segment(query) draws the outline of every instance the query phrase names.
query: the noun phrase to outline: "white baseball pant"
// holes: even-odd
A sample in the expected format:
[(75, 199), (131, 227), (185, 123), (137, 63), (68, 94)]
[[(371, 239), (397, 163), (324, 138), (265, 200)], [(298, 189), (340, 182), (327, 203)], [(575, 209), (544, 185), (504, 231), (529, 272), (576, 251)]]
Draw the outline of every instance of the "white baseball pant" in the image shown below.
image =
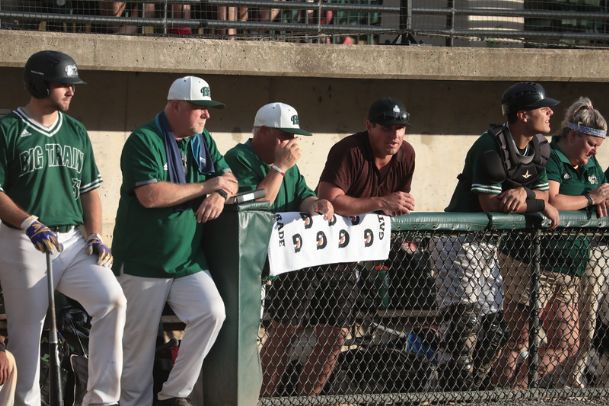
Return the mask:
[(124, 274), (118, 278), (128, 300), (127, 321), (123, 339), (124, 357), (124, 366), (122, 378), (121, 406), (151, 406), (153, 402), (153, 370), (157, 333), (164, 306), (167, 302), (178, 318), (186, 325), (175, 363), (158, 396), (160, 400), (176, 397), (185, 398), (191, 393), (201, 371), (204, 358), (209, 352), (217, 337), (226, 316), (223, 301), (209, 273), (203, 271), (188, 276), (177, 278), (147, 278)]
[[(58, 237), (64, 248), (62, 253), (53, 256), (53, 276), (56, 290), (78, 301), (92, 318), (89, 345), (89, 363), (87, 392), (83, 400), (83, 405), (109, 405), (117, 403), (120, 392), (120, 375), (122, 368), (122, 336), (125, 320), (126, 301), (120, 286), (111, 270), (97, 265), (97, 258), (86, 254), (86, 242), (77, 229), (64, 233), (58, 233)], [(48, 305), (48, 295), (45, 254), (38, 252), (23, 231), (0, 225), (0, 276), (8, 319), (9, 349), (15, 357), (19, 373), (15, 402), (16, 406), (41, 406), (39, 381), (40, 339)]]
[(503, 280), (499, 270), (497, 255), (497, 248), (494, 244), (472, 241), (468, 236), (455, 237), (451, 236), (434, 238), (430, 240), (429, 249), (435, 276), (437, 306), (441, 309), (450, 305), (470, 303), (479, 303), (482, 315), (493, 313), (503, 310)]

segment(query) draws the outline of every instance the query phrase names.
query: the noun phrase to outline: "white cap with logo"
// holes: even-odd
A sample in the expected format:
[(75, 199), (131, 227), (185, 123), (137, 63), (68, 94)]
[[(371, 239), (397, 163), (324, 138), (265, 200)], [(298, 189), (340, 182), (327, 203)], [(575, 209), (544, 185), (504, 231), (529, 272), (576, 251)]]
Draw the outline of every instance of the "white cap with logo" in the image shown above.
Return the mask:
[(170, 87), (167, 98), (167, 100), (175, 100), (186, 101), (197, 106), (208, 107), (223, 108), (225, 104), (211, 99), (211, 93), (209, 84), (203, 79), (193, 76), (185, 76), (174, 81)]
[(292, 106), (279, 102), (275, 102), (264, 105), (257, 111), (254, 122), (254, 127), (261, 127), (263, 126), (278, 129), (285, 132), (295, 134), (307, 136), (311, 136), (313, 133), (300, 128), (299, 123), (299, 117), (297, 111)]

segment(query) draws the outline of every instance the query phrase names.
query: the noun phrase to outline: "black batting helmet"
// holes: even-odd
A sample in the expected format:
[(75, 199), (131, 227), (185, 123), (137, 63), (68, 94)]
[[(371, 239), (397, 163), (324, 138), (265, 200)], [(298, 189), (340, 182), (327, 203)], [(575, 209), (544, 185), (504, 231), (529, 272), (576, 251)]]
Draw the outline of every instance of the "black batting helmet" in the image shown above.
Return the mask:
[(76, 63), (73, 58), (66, 54), (58, 51), (45, 50), (33, 54), (27, 61), (25, 67), (24, 79), (27, 90), (33, 97), (41, 99), (49, 96), (50, 92), (49, 83), (73, 84), (83, 84), (87, 83), (80, 79)]
[(502, 105), (502, 113), (506, 116), (509, 114), (524, 110), (531, 110), (542, 107), (553, 107), (559, 104), (559, 101), (548, 97), (546, 97), (544, 87), (538, 83), (532, 82), (520, 82), (511, 86), (503, 93), (501, 101)]

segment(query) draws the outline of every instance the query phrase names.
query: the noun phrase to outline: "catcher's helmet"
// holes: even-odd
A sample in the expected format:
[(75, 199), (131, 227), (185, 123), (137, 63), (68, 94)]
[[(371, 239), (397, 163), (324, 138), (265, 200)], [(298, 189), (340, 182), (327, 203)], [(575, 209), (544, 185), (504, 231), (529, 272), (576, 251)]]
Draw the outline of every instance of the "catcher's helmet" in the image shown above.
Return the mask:
[(552, 107), (558, 105), (560, 101), (547, 97), (546, 97), (544, 88), (539, 83), (531, 82), (520, 82), (511, 86), (503, 93), (501, 101), (502, 105), (502, 112), (506, 117), (508, 114), (523, 110), (531, 110), (542, 107)]
[(45, 50), (36, 53), (31, 56), (26, 63), (25, 68), (24, 79), (27, 90), (33, 97), (41, 99), (49, 96), (50, 92), (49, 83), (74, 84), (85, 84), (85, 82), (79, 78), (77, 66), (73, 58), (66, 54), (58, 51)]

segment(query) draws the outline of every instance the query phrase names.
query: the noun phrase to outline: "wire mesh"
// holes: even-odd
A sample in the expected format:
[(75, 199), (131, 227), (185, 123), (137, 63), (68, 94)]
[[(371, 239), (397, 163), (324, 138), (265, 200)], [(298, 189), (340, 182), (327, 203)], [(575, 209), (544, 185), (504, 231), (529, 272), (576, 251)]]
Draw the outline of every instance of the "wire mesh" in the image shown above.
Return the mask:
[(140, 35), (157, 35), (236, 39), (272, 40), (334, 44), (345, 43), (420, 45), (538, 47), (582, 47), (605, 48), (609, 45), (609, 0), (324, 0), (141, 0), (121, 1), (99, 0), (0, 0), (0, 28), (9, 29)]
[(604, 228), (566, 228), (557, 231), (519, 230), (466, 232), (426, 231), (393, 232), (390, 258), (383, 262), (335, 264), (281, 274), (265, 284), (260, 340), (263, 377), (260, 405), (315, 405), (445, 404), (451, 402), (462, 404), (602, 404), (609, 394), (609, 349), (608, 235)]

